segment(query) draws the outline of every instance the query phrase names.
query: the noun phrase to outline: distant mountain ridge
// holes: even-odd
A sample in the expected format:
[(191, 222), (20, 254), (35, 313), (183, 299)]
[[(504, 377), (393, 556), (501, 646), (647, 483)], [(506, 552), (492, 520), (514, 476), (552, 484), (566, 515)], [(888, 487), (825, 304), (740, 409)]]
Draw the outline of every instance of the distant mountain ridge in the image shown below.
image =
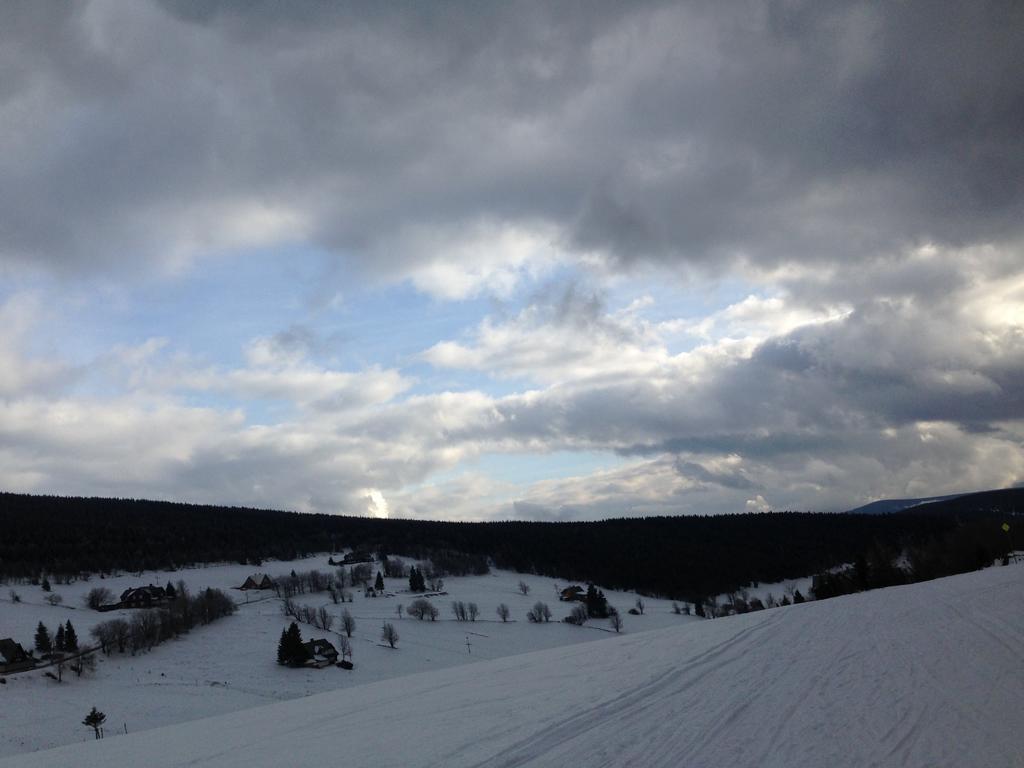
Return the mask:
[(1024, 488), (1019, 487), (913, 499), (896, 499), (880, 500), (849, 510), (849, 514), (863, 514), (874, 515), (910, 511), (916, 513), (932, 515), (952, 515), (984, 513), (989, 514), (1011, 514), (1024, 513)]
[(951, 495), (904, 499), (881, 499), (847, 511), (851, 514), (887, 514), (902, 511), (930, 503), (948, 500), (971, 494), (964, 493)]

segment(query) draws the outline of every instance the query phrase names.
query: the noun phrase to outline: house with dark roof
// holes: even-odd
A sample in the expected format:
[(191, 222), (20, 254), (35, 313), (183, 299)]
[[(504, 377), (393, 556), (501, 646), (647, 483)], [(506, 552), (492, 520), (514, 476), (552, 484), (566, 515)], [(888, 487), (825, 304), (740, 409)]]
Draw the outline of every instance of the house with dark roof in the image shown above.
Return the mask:
[(238, 589), (243, 590), (259, 590), (274, 589), (274, 582), (265, 574), (256, 573), (247, 577), (245, 581)]
[(364, 551), (355, 550), (345, 555), (340, 563), (343, 565), (348, 565), (362, 563), (372, 563), (374, 559), (372, 554)]
[(330, 642), (325, 639), (312, 639), (303, 644), (307, 654), (307, 659), (306, 666), (310, 666), (320, 668), (333, 665), (337, 662), (338, 656), (338, 652), (334, 646)]
[(124, 608), (148, 608), (165, 604), (168, 598), (164, 587), (151, 585), (126, 589), (121, 595), (119, 607)]
[(558, 598), (562, 601), (584, 601), (586, 592), (582, 587), (575, 585), (562, 589)]
[(0, 639), (0, 673), (6, 673), (20, 671), (33, 668), (36, 664), (36, 660), (18, 643), (9, 638)]

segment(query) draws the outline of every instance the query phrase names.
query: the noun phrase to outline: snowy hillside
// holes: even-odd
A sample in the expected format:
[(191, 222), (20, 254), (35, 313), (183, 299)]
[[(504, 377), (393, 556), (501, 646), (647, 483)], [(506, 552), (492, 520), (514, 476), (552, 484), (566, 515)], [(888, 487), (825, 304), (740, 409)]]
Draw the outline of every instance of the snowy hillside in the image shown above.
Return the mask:
[(1024, 696), (1024, 566), (1008, 566), (930, 582), (619, 637), (398, 678), (194, 722), (2, 760), (3, 767), (69, 765), (104, 768), (115, 765), (252, 767), (257, 766), (548, 766), (1017, 766), (1024, 765), (1024, 732), (1020, 727)]
[[(52, 587), (64, 600), (59, 606), (49, 606), (40, 586), (14, 586), (22, 602), (11, 603), (5, 586), (0, 601), (0, 638), (11, 637), (29, 648), (39, 621), (51, 628), (70, 619), (85, 642), (94, 623), (131, 615), (129, 611), (101, 613), (84, 608), (83, 597), (94, 586), (105, 586), (117, 594), (129, 586), (183, 580), (194, 591), (210, 586), (228, 590), (240, 603), (238, 613), (139, 655), (101, 656), (96, 672), (80, 679), (69, 673), (60, 684), (36, 671), (9, 676), (0, 689), (0, 757), (92, 739), (91, 732), (80, 724), (83, 716), (94, 704), (108, 715), (108, 734), (127, 728), (129, 733), (416, 673), (614, 636), (607, 621), (591, 621), (581, 628), (559, 622), (572, 605), (556, 600), (555, 580), (498, 570), (483, 576), (445, 578), (446, 596), (431, 598), (441, 613), (436, 622), (397, 617), (396, 606), (411, 603), (407, 580), (386, 579), (390, 597), (368, 598), (354, 588), (354, 602), (335, 606), (325, 593), (300, 595), (295, 602), (326, 607), (336, 617), (347, 608), (357, 621), (352, 638), (354, 669), (288, 669), (276, 665), (276, 649), (281, 630), (289, 622), (281, 615), (281, 601), (269, 593), (231, 591), (253, 572), (253, 567), (229, 564), (166, 572), (149, 572)], [(701, 622), (697, 618), (672, 614), (670, 602), (647, 598), (644, 616), (624, 616), (626, 633)], [(262, 569), (272, 576), (317, 568), (328, 573), (327, 555), (291, 562), (267, 562)], [(455, 622), (450, 606), (453, 600), (477, 603), (481, 613), (476, 622)], [(528, 624), (525, 613), (539, 599), (551, 607), (555, 620), (543, 625)], [(393, 622), (399, 633), (398, 649), (387, 648), (379, 640), (383, 621)], [(624, 612), (633, 605), (637, 595), (607, 591), (608, 601)], [(340, 620), (329, 633), (302, 625), (303, 638), (325, 637), (338, 644)], [(501, 602), (510, 606), (510, 622), (500, 623), (494, 610)], [(531, 592), (523, 596), (516, 585), (524, 580)]]

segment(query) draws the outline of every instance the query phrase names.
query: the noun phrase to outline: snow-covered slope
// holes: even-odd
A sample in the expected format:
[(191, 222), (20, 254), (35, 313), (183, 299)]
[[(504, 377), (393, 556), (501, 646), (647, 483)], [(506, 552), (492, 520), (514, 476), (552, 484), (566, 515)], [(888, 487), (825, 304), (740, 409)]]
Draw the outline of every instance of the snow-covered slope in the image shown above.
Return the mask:
[[(10, 676), (0, 688), (0, 757), (89, 740), (92, 734), (80, 722), (94, 704), (108, 715), (108, 734), (127, 728), (129, 733), (421, 672), (614, 636), (607, 621), (593, 621), (580, 628), (557, 621), (570, 611), (571, 604), (558, 602), (554, 579), (497, 570), (487, 575), (447, 578), (446, 594), (432, 599), (442, 613), (436, 622), (397, 617), (396, 607), (411, 602), (407, 580), (385, 579), (391, 597), (368, 598), (355, 589), (354, 602), (335, 606), (325, 593), (299, 596), (296, 602), (327, 608), (336, 619), (333, 633), (302, 626), (303, 637), (326, 637), (337, 644), (341, 610), (348, 609), (357, 621), (352, 638), (354, 670), (281, 668), (275, 661), (278, 639), (288, 621), (281, 615), (281, 601), (264, 593), (229, 592), (241, 602), (238, 613), (139, 655), (101, 656), (96, 672), (80, 679), (68, 673), (60, 685), (39, 670)], [(83, 608), (82, 598), (93, 586), (106, 586), (116, 593), (132, 585), (182, 580), (194, 591), (210, 586), (226, 589), (241, 583), (254, 569), (236, 564), (221, 564), (172, 572), (150, 572), (52, 587), (65, 601), (57, 607), (46, 604), (40, 586), (16, 585), (21, 602), (0, 598), (0, 638), (11, 637), (29, 647), (39, 621), (51, 628), (70, 619), (84, 641), (93, 625), (131, 612), (100, 613)], [(625, 616), (624, 632), (628, 633), (701, 622), (695, 617), (673, 614), (670, 601), (647, 598), (644, 616)], [(326, 555), (299, 561), (266, 563), (264, 569), (272, 576), (317, 568), (329, 571)], [(456, 622), (451, 611), (452, 600), (476, 602), (482, 612), (476, 622)], [(541, 625), (527, 623), (526, 612), (538, 599), (550, 605), (555, 621)], [(394, 622), (401, 637), (396, 651), (379, 640), (383, 621)], [(609, 601), (624, 612), (633, 605), (637, 595), (608, 590)], [(500, 622), (494, 611), (500, 602), (510, 606), (510, 622)], [(522, 595), (517, 586), (521, 580), (531, 587), (529, 595)], [(775, 585), (775, 596), (782, 596), (782, 586)]]
[(926, 583), (636, 634), (408, 676), (136, 734), (10, 758), (1, 766), (131, 766), (297, 766), (566, 766), (1024, 766), (1024, 566), (1009, 566)]

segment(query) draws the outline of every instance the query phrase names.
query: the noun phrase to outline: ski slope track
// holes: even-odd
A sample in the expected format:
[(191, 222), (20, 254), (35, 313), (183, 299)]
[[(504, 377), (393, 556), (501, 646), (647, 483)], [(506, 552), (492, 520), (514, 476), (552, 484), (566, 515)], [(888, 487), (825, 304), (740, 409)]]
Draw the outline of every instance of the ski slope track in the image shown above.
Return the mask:
[(619, 637), (403, 677), (148, 731), (0, 760), (2, 768), (74, 765), (78, 768), (219, 766), (225, 768), (264, 766), (320, 767), (334, 763), (364, 766), (459, 766), (485, 768), (524, 766), (787, 766), (1024, 766), (1024, 566), (1012, 565), (930, 582)]

